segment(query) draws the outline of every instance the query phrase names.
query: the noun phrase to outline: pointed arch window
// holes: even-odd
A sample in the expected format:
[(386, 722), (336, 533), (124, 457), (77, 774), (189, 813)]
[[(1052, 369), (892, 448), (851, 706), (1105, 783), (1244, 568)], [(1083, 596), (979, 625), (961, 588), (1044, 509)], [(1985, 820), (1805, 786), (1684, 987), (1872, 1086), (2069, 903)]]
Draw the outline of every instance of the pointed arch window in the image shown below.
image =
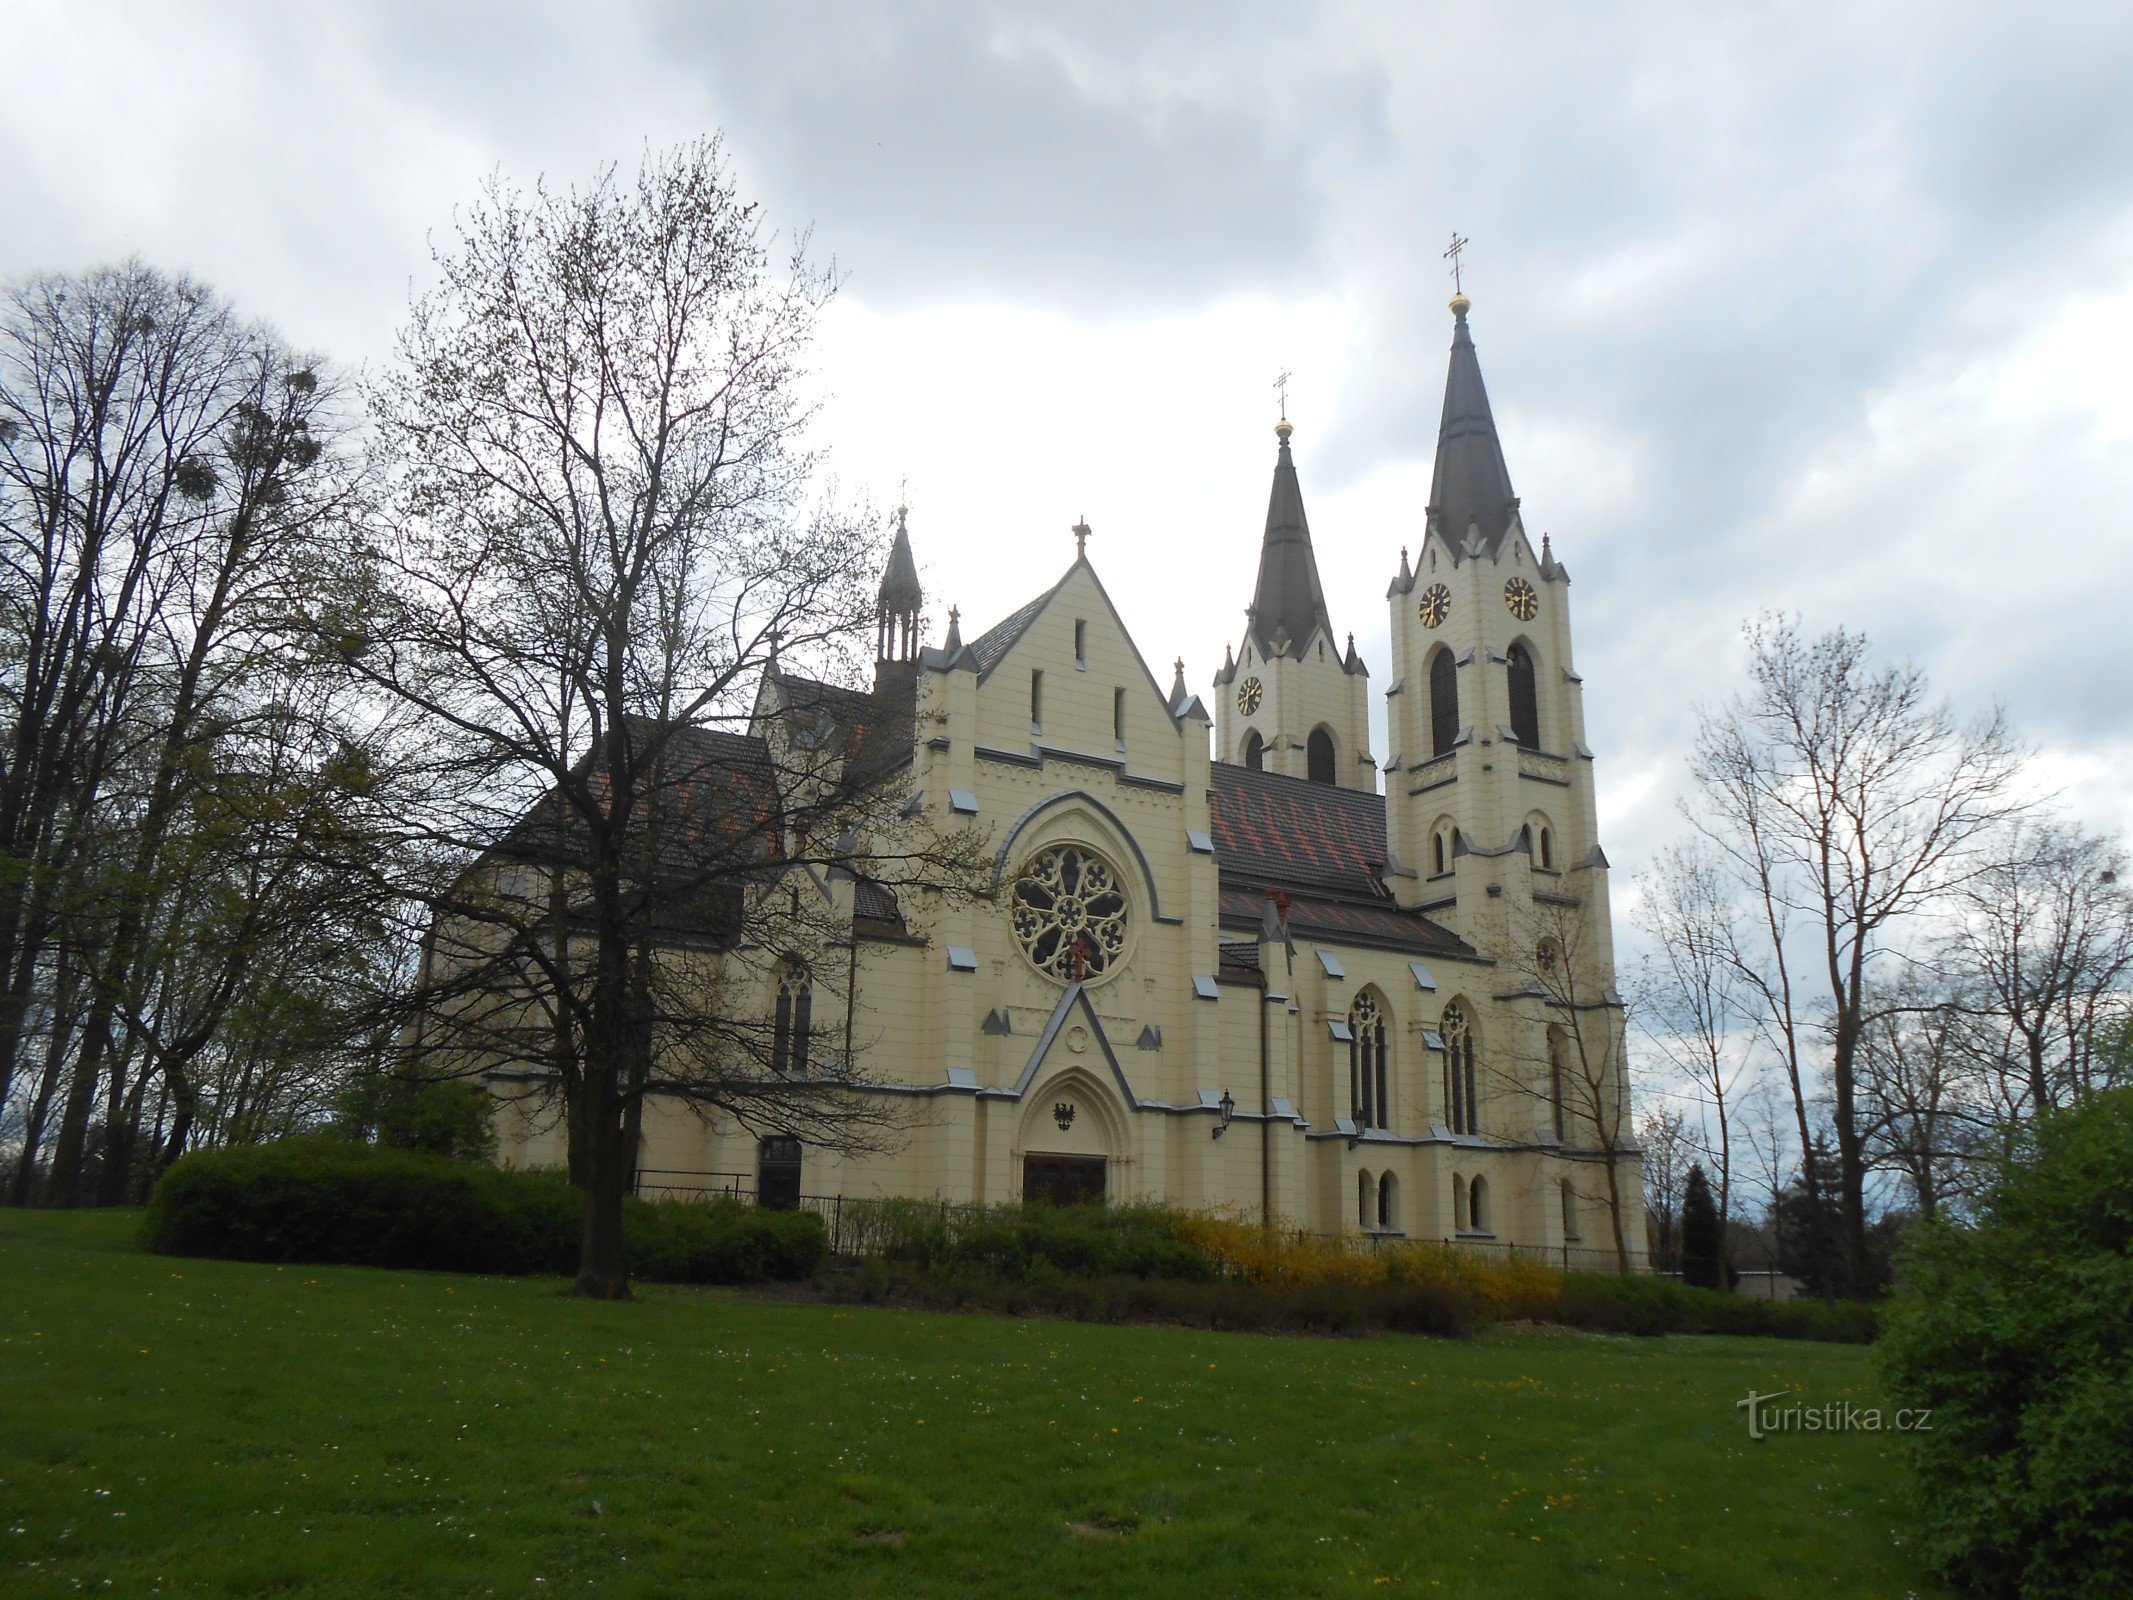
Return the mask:
[(1523, 644), (1513, 643), (1509, 648), (1506, 659), (1509, 685), (1509, 708), (1513, 738), (1521, 747), (1537, 749), (1540, 743), (1538, 725), (1537, 686), (1535, 666), (1532, 656)]
[(1371, 1225), (1373, 1186), (1371, 1177), (1367, 1170), (1359, 1170), (1357, 1174), (1357, 1227), (1368, 1229)]
[(1335, 784), (1335, 750), (1332, 736), (1323, 726), (1312, 731), (1307, 740), (1307, 778), (1314, 783), (1330, 785)]
[(791, 966), (781, 970), (775, 1009), (772, 1048), (772, 1070), (777, 1073), (802, 1072), (806, 1069), (811, 1031), (811, 984), (805, 968)]
[(1489, 1193), (1486, 1177), (1476, 1176), (1471, 1181), (1468, 1194), (1467, 1223), (1469, 1230), (1478, 1233), (1490, 1232), (1488, 1203)]
[(1264, 743), (1259, 733), (1255, 730), (1248, 733), (1244, 742), (1241, 753), (1241, 765), (1255, 771), (1264, 769)]
[(1378, 1185), (1377, 1221), (1380, 1229), (1391, 1230), (1397, 1227), (1397, 1182), (1393, 1173), (1389, 1170), (1381, 1175)]
[(1478, 1131), (1477, 1113), (1475, 1043), (1471, 1021), (1464, 1008), (1455, 1002), (1444, 1010), (1440, 1029), (1445, 1048), (1445, 1099), (1449, 1124), (1455, 1133), (1468, 1134)]
[(1351, 1104), (1357, 1128), (1389, 1126), (1388, 1099), (1387, 1025), (1383, 1007), (1371, 991), (1359, 992), (1349, 1012), (1351, 1071)]
[(1456, 660), (1449, 649), (1440, 649), (1432, 659), (1429, 671), (1429, 685), (1432, 756), (1447, 755), (1453, 748), (1458, 737), (1459, 720)]

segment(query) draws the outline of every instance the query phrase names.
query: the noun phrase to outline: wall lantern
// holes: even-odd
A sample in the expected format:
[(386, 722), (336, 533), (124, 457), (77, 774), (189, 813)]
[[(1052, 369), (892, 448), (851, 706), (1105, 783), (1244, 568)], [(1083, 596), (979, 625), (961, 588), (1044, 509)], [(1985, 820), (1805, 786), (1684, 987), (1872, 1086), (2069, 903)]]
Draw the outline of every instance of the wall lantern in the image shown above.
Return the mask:
[(1227, 1130), (1233, 1118), (1236, 1103), (1231, 1093), (1225, 1089), (1218, 1103), (1219, 1122), (1211, 1131), (1211, 1139), (1219, 1139)]

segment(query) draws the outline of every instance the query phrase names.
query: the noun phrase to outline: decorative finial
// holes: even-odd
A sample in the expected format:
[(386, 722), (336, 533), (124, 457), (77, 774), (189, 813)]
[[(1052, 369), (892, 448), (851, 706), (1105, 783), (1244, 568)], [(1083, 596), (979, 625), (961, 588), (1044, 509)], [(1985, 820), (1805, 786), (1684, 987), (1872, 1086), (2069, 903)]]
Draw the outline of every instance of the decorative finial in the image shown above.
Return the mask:
[(962, 648), (959, 626), (959, 608), (952, 605), (949, 612), (949, 623), (947, 636), (943, 646), (945, 654), (952, 657)]
[(1293, 433), (1292, 424), (1284, 417), (1277, 424), (1275, 430), (1277, 438), (1285, 445)]
[(1542, 558), (1544, 562), (1552, 562), (1551, 535), (1544, 529)]
[(1085, 545), (1093, 530), (1087, 524), (1084, 516), (1071, 529), (1077, 540), (1077, 560), (1085, 560)]
[(1291, 426), (1287, 419), (1287, 392), (1289, 383), (1293, 375), (1290, 370), (1284, 369), (1278, 373), (1273, 385), (1277, 392), (1279, 412), (1279, 419), (1275, 430), (1278, 438), (1285, 443), (1292, 432)]

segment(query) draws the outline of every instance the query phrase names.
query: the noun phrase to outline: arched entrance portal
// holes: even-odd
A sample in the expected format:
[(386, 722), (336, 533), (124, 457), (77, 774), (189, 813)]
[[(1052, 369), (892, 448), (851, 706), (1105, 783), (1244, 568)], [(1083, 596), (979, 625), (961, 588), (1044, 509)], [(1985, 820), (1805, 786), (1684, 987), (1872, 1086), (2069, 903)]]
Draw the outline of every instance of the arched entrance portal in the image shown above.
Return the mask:
[(1123, 1122), (1115, 1095), (1090, 1072), (1076, 1068), (1047, 1076), (1030, 1090), (1021, 1120), (1017, 1143), (1020, 1154), (1020, 1197), (1026, 1202), (1061, 1204), (1100, 1204), (1119, 1192), (1117, 1162), (1123, 1151)]

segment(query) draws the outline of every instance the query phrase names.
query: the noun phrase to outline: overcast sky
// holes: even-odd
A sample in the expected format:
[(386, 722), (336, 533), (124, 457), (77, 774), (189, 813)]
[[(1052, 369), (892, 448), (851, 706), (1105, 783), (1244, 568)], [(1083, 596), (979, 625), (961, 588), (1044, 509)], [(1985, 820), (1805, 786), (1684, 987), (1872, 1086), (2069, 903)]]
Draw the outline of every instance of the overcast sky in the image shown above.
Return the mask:
[(130, 252), (197, 275), (343, 365), (377, 367), (451, 217), (489, 171), (573, 182), (655, 145), (722, 129), (745, 189), (849, 274), (817, 355), (841, 478), (892, 505), (903, 482), (938, 628), (951, 600), (980, 629), (1058, 576), (1077, 515), (1095, 527), (1090, 553), (1162, 682), (1178, 654), (1203, 694), (1249, 598), (1271, 467), (1274, 373), (1291, 368), (1295, 448), (1331, 610), (1387, 687), (1385, 584), (1421, 530), (1449, 335), (1446, 236), (1467, 233), (1474, 329), (1524, 514), (1575, 574), (1574, 619), (1609, 855), (1633, 872), (1670, 836), (1696, 705), (1738, 680), (1740, 622), (1765, 605), (1866, 629), (1889, 656), (1912, 655), (1965, 710), (2002, 698), (2042, 752), (2044, 778), (2095, 826), (2133, 825), (2133, 540), (2133, 7), (2099, 5), (1166, 5), (802, 4), (239, 5), (0, 0), (0, 275), (83, 267)]

